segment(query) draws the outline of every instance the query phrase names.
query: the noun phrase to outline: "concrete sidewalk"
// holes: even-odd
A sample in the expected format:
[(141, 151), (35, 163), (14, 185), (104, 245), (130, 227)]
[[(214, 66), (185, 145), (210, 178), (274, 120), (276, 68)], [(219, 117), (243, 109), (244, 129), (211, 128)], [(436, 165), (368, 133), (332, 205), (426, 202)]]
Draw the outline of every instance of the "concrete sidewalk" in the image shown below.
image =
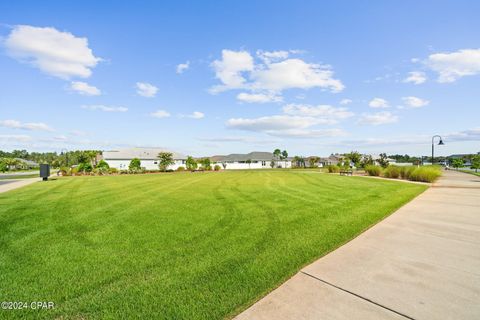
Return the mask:
[(30, 178), (26, 179), (22, 179), (16, 180), (14, 179), (0, 180), (0, 193), (6, 192), (12, 190), (25, 186), (38, 181), (41, 181), (41, 178)]
[(459, 172), (447, 171), (442, 178), (424, 193), (375, 226), (345, 245), (306, 267), (285, 283), (241, 314), (235, 319), (270, 319), (274, 320), (289, 319), (480, 319), (480, 177)]

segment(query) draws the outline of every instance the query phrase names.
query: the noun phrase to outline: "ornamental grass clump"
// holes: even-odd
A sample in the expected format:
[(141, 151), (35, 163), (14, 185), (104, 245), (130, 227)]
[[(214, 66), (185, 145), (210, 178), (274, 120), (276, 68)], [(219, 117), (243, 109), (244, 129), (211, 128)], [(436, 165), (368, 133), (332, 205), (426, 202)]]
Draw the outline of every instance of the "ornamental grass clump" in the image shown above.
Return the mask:
[(382, 172), (382, 168), (379, 166), (373, 165), (369, 165), (365, 167), (365, 171), (367, 172), (369, 176), (380, 176)]
[(429, 182), (429, 183), (433, 182), (441, 176), (441, 168), (437, 166), (422, 166), (420, 167), (414, 168), (410, 173), (408, 179), (409, 180), (414, 181), (425, 182)]
[(401, 173), (400, 167), (393, 165), (389, 165), (388, 167), (384, 169), (383, 173), (384, 177), (388, 178), (392, 178), (396, 179), (400, 177), (400, 171)]
[(340, 169), (338, 166), (330, 165), (328, 167), (327, 165), (328, 172), (331, 173), (337, 173), (341, 170)]

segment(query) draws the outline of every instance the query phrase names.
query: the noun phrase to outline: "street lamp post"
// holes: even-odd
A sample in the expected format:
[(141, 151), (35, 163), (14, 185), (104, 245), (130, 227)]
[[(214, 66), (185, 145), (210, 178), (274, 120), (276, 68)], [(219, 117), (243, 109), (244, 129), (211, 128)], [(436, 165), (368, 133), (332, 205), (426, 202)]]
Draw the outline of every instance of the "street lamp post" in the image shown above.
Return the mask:
[(434, 163), (434, 140), (437, 136), (439, 138), (439, 142), (438, 145), (444, 145), (443, 141), (441, 136), (437, 135), (434, 135), (432, 138), (432, 166)]

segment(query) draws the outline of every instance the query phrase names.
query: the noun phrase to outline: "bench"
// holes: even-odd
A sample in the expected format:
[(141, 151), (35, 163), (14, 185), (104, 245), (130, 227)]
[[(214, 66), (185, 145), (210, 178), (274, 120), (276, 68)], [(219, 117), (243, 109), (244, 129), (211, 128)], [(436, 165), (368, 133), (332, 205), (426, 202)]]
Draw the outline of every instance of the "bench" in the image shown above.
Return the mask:
[(353, 176), (353, 170), (342, 170), (341, 172), (340, 170), (340, 175), (345, 175), (349, 176), (347, 175)]

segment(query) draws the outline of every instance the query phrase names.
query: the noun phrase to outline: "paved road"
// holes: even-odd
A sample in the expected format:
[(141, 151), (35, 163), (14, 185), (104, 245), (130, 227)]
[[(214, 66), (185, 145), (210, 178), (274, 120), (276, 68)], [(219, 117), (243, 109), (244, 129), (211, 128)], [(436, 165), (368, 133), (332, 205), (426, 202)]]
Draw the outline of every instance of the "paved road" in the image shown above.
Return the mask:
[(297, 319), (480, 319), (480, 177), (463, 173), (449, 171), (432, 187), (389, 217), (350, 242), (303, 269), (292, 278), (240, 315), (235, 319), (273, 319), (278, 320)]
[(4, 180), (0, 180), (0, 193), (1, 193), (15, 189), (22, 187), (41, 180), (41, 178), (27, 178), (29, 179), (13, 180), (15, 179)]

